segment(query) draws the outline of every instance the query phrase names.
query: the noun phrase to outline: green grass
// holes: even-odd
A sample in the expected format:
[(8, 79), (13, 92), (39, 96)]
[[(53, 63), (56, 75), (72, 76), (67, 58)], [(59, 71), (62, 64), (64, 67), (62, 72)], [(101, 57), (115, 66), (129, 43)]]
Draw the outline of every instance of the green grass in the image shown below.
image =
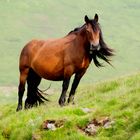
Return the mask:
[(140, 22), (139, 14), (140, 16), (140, 1), (136, 0), (130, 1), (132, 0), (115, 0), (111, 1), (109, 0), (105, 1), (97, 0), (99, 1), (91, 0), (81, 0), (77, 1), (73, 0), (68, 1), (62, 0), (56, 1), (58, 0), (40, 0), (42, 1), (34, 0), (26, 0), (22, 1), (16, 0), (0, 0), (0, 18), (1, 16), (0, 26), (0, 85), (16, 85), (17, 87), (19, 74), (18, 73), (18, 65), (19, 55), (22, 48), (28, 41), (34, 38), (42, 39), (62, 37), (70, 31), (76, 27), (80, 26), (84, 24), (84, 17), (87, 13), (87, 15), (92, 18), (96, 12), (99, 14), (99, 21), (101, 25), (105, 40), (110, 46), (116, 50), (116, 55), (113, 59), (113, 64), (116, 68), (107, 67), (100, 69), (95, 68), (94, 64), (92, 64), (81, 82), (84, 84), (89, 83), (109, 78), (108, 79), (136, 72), (140, 70), (140, 62), (139, 55), (140, 49), (139, 44), (140, 32), (139, 28)]
[[(3, 140), (7, 139), (12, 140), (30, 140), (34, 136), (41, 140), (93, 140), (91, 139), (100, 140), (139, 140), (140, 134), (140, 96), (139, 98), (140, 92), (140, 73), (137, 74), (120, 78), (119, 79), (102, 82), (93, 85), (83, 86), (79, 87), (75, 97), (76, 105), (68, 105), (64, 107), (60, 107), (57, 103), (58, 98), (59, 94), (56, 92), (50, 95), (51, 102), (48, 103), (37, 108), (33, 108), (29, 110), (24, 110), (20, 112), (16, 113), (15, 111), (16, 107), (15, 101), (16, 91), (15, 91), (9, 96), (9, 100), (11, 97), (12, 99), (9, 104), (7, 99), (7, 104), (0, 105), (1, 110), (0, 111), (0, 139)], [(84, 127), (88, 122), (94, 118), (98, 119), (105, 116), (109, 116), (108, 117), (115, 121), (114, 126), (108, 129), (100, 128), (98, 132), (95, 136), (87, 136), (77, 128), (80, 127)], [(55, 131), (49, 131), (41, 129), (41, 125), (45, 119), (53, 119), (58, 120), (65, 119), (64, 127), (59, 128)], [(91, 108), (92, 112), (87, 114), (83, 112), (81, 108)], [(5, 94), (0, 99), (5, 98)]]
[[(98, 133), (94, 138), (96, 140), (106, 140), (110, 139), (115, 140), (139, 140), (140, 136), (140, 100), (139, 96), (140, 92), (140, 74), (136, 74), (133, 76), (127, 76), (140, 71), (140, 61), (139, 57), (140, 47), (139, 43), (140, 41), (140, 32), (139, 28), (140, 22), (140, 1), (136, 0), (116, 0), (110, 1), (81, 0), (77, 1), (73, 0), (69, 1), (62, 0), (56, 1), (58, 0), (26, 0), (22, 1), (16, 0), (0, 0), (0, 15), (1, 19), (0, 24), (0, 109), (0, 140), (10, 139), (13, 140), (26, 140), (31, 139), (33, 135), (41, 139), (68, 140), (90, 140), (94, 137), (88, 137), (76, 128), (79, 126), (84, 126), (93, 118), (99, 118), (103, 116), (108, 116), (115, 121), (113, 128), (106, 130), (101, 128)], [(18, 71), (19, 55), (22, 48), (26, 43), (34, 38), (42, 39), (63, 37), (65, 35), (71, 30), (84, 24), (84, 16), (87, 15), (92, 18), (96, 12), (99, 14), (99, 21), (101, 25), (105, 40), (110, 46), (116, 50), (116, 55), (113, 59), (112, 63), (115, 67), (115, 69), (108, 66), (104, 68), (98, 69), (92, 63), (86, 74), (83, 77), (76, 95), (76, 104), (67, 106), (63, 108), (60, 108), (57, 103), (60, 93), (56, 90), (49, 97), (52, 102), (38, 108), (34, 108), (30, 110), (17, 113), (15, 112), (17, 97), (17, 93), (15, 88), (11, 88), (12, 85), (17, 87), (19, 74)], [(64, 127), (59, 129), (54, 132), (42, 130), (40, 128), (42, 122), (47, 119), (65, 119), (66, 121)], [(88, 114), (83, 113), (81, 109), (83, 107), (93, 108), (94, 111)], [(52, 84), (51, 88), (53, 89), (60, 89), (60, 82), (51, 82)], [(102, 82), (103, 80), (116, 78), (123, 75), (129, 77), (112, 80), (106, 82)], [(46, 88), (46, 84), (44, 81), (40, 88)], [(96, 85), (92, 86), (96, 81)]]

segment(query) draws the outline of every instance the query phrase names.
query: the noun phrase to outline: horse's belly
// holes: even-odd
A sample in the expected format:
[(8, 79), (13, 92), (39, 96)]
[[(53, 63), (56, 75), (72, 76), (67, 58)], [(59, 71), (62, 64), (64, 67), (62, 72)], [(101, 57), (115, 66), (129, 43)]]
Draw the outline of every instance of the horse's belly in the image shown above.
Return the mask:
[(32, 66), (33, 70), (41, 77), (48, 80), (58, 81), (63, 80), (64, 75), (63, 72), (63, 68), (62, 64), (56, 63), (51, 63), (47, 62), (49, 63), (45, 63), (41, 62), (43, 63), (37, 63)]
[(47, 70), (44, 72), (39, 74), (41, 77), (48, 80), (59, 81), (63, 80), (64, 75), (63, 77), (63, 71), (56, 71), (58, 70), (52, 71)]
[(42, 77), (47, 80), (58, 81), (62, 81), (64, 79), (63, 76), (64, 75), (46, 75), (42, 76)]

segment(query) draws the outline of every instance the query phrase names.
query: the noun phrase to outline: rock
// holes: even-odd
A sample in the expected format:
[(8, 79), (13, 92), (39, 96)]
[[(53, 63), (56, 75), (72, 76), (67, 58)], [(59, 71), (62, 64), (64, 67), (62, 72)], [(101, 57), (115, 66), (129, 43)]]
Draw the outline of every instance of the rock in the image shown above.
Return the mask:
[(104, 124), (104, 128), (107, 129), (111, 128), (112, 126), (115, 122), (114, 121), (110, 121)]
[(85, 108), (81, 108), (84, 113), (88, 113), (92, 112), (93, 109)]
[(48, 123), (47, 125), (47, 129), (55, 131), (53, 130), (56, 130), (55, 124), (51, 123)]
[(90, 113), (92, 111), (88, 108), (82, 108), (82, 111), (85, 113)]
[(85, 128), (85, 132), (89, 135), (95, 135), (97, 132), (97, 128), (94, 124), (90, 124)]
[(54, 126), (55, 126), (54, 123), (55, 125), (55, 120), (47, 120), (43, 122), (42, 127), (44, 129), (55, 129)]

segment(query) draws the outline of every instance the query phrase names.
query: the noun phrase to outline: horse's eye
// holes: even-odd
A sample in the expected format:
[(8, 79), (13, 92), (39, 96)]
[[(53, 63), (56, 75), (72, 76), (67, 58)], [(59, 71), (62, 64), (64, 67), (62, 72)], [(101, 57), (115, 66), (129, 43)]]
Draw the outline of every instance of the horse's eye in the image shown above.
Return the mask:
[(89, 34), (91, 32), (88, 30), (85, 31)]

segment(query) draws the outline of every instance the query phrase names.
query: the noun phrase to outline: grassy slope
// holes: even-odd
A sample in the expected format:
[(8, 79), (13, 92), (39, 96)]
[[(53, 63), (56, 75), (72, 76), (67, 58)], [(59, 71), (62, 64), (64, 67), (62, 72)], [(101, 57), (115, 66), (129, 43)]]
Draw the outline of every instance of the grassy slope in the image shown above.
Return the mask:
[[(27, 139), (25, 140), (31, 139), (33, 135), (43, 140), (92, 140), (93, 138), (85, 135), (77, 129), (77, 126), (84, 126), (90, 120), (94, 118), (99, 118), (103, 116), (109, 116), (115, 123), (112, 128), (106, 130), (102, 128), (98, 131), (97, 135), (94, 136), (94, 140), (106, 140), (110, 139), (115, 140), (139, 140), (140, 136), (140, 97), (139, 99), (140, 91), (140, 73), (134, 75), (110, 81), (102, 82), (95, 85), (91, 85), (79, 88), (77, 92), (75, 102), (76, 100), (76, 105), (70, 105), (62, 108), (55, 102), (58, 98), (59, 94), (53, 94), (49, 97), (52, 101), (46, 105), (31, 109), (26, 111), (22, 111), (18, 113), (15, 113), (16, 104), (14, 100), (7, 104), (0, 106), (1, 110), (0, 111), (0, 139), (2, 140), (6, 138), (12, 140), (22, 140)], [(64, 127), (60, 128), (55, 131), (51, 131), (41, 130), (40, 127), (42, 122), (47, 119), (65, 119), (66, 121)], [(93, 112), (86, 114), (80, 109), (83, 107), (93, 108)]]
[(78, 1), (72, 0), (68, 1), (62, 0), (56, 1), (58, 0), (40, 0), (42, 1), (34, 0), (26, 0), (22, 1), (16, 0), (0, 0), (0, 19), (1, 17), (0, 26), (0, 85), (17, 85), (18, 81), (18, 59), (21, 49), (27, 42), (33, 38), (39, 38), (43, 39), (50, 38), (61, 37), (65, 35), (74, 28), (83, 24), (83, 18), (85, 14), (90, 15), (88, 16), (93, 17), (96, 12), (98, 13), (100, 18), (99, 20), (101, 24), (105, 39), (111, 47), (116, 49), (116, 56), (113, 60), (113, 65), (117, 68), (113, 70), (110, 66), (103, 69), (97, 70), (92, 64), (86, 75), (82, 81), (84, 83), (96, 81), (103, 79), (115, 77), (128, 73), (132, 73), (140, 70), (140, 62), (139, 55), (140, 49), (139, 44), (140, 32), (139, 28), (140, 22), (139, 14), (140, 16), (140, 1), (136, 0), (130, 1), (132, 0), (115, 0), (111, 1), (109, 0), (105, 1), (97, 0), (99, 1), (91, 0), (82, 0)]

